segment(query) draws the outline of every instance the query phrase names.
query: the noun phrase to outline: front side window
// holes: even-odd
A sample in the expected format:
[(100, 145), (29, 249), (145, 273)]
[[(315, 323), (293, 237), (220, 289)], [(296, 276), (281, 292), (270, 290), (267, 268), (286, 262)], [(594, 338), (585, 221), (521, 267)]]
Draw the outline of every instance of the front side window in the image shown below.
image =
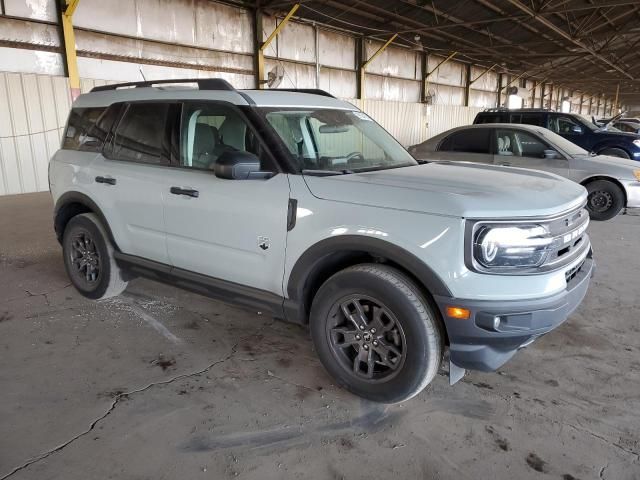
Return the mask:
[(439, 150), (444, 151), (460, 152), (486, 154), (490, 154), (490, 138), (491, 128), (471, 128), (469, 129), (456, 132), (449, 136), (441, 145)]
[(298, 164), (301, 170), (315, 170), (336, 172), (367, 171), (415, 165), (418, 164), (403, 147), (387, 132), (364, 113), (357, 111), (315, 108), (289, 108), (285, 109), (265, 108), (261, 110), (265, 118)]
[(169, 136), (168, 118), (171, 105), (167, 103), (148, 103), (133, 103), (128, 105), (116, 129), (109, 157), (114, 159), (160, 165), (168, 165), (169, 161), (170, 135)]
[(556, 133), (560, 135), (574, 135), (578, 134), (582, 129), (581, 125), (574, 120), (569, 117), (551, 117), (549, 123), (549, 129)]
[(239, 111), (228, 105), (212, 103), (204, 103), (202, 104), (187, 104), (183, 109), (181, 125), (181, 140), (180, 165), (185, 167), (209, 170), (213, 169), (218, 158), (226, 152), (237, 151), (252, 153), (261, 160), (261, 171), (273, 171), (272, 165), (255, 133), (242, 116)]
[(495, 138), (496, 144), (496, 151), (498, 155), (507, 156), (529, 157), (538, 158), (544, 158), (544, 151), (551, 149), (547, 145), (535, 136), (527, 132), (517, 130), (505, 129), (497, 129)]

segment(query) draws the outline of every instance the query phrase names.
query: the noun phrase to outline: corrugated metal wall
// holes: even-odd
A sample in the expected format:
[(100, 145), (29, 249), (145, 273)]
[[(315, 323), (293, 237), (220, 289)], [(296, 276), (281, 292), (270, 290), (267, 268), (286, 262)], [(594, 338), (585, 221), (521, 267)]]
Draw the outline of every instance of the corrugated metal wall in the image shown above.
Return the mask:
[[(68, 81), (65, 77), (44, 75), (8, 73), (0, 73), (0, 141), (0, 195), (34, 192), (48, 190), (48, 161), (59, 147), (61, 138), (71, 104)], [(106, 81), (84, 79), (81, 83), (82, 91), (86, 92), (95, 86), (107, 83)]]
[[(0, 112), (4, 112), (0, 117), (0, 195), (23, 193), (48, 190), (47, 170), (49, 159), (58, 148), (70, 106), (70, 97), (67, 79), (59, 76), (8, 73), (0, 73)], [(349, 101), (367, 113), (406, 146), (418, 143), (429, 137), (456, 126), (472, 123), (475, 115), (481, 108), (440, 105), (429, 105), (410, 102), (350, 99)], [(95, 86), (111, 82), (84, 78), (81, 82), (82, 91), (86, 92)]]

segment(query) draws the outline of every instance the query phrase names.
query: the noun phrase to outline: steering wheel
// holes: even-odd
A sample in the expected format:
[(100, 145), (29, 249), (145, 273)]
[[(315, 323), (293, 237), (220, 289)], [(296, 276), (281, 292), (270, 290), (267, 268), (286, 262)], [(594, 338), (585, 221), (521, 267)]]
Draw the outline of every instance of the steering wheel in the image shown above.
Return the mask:
[(349, 163), (352, 161), (357, 159), (364, 163), (365, 160), (364, 155), (360, 152), (354, 151), (347, 155), (347, 162)]

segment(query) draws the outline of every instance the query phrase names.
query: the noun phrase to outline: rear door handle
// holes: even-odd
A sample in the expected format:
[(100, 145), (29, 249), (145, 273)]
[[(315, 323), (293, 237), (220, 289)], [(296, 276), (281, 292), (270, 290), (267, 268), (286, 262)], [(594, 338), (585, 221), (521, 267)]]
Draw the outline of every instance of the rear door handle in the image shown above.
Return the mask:
[(97, 176), (96, 178), (95, 176), (95, 182), (98, 183), (106, 184), (111, 185), (116, 185), (116, 179), (114, 178), (101, 176)]
[(170, 188), (170, 193), (177, 195), (182, 195), (197, 198), (199, 197), (199, 191), (193, 189), (178, 187), (174, 186)]

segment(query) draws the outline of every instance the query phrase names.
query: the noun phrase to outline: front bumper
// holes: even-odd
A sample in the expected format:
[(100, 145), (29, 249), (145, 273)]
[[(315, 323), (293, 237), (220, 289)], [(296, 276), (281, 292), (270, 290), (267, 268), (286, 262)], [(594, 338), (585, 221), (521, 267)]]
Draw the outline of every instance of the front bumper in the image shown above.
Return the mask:
[[(540, 299), (520, 301), (495, 301), (467, 300), (443, 297), (435, 297), (445, 323), (450, 343), (450, 362), (456, 367), (473, 370), (490, 371), (496, 370), (511, 358), (518, 349), (528, 345), (538, 337), (547, 333), (562, 324), (579, 305), (585, 296), (596, 264), (589, 254), (577, 272), (573, 272), (565, 290), (552, 296)], [(466, 321), (447, 317), (446, 310), (449, 306), (466, 308), (472, 313)]]
[(640, 208), (640, 182), (636, 181), (622, 181), (622, 183), (626, 193), (626, 201), (627, 199), (626, 208)]

